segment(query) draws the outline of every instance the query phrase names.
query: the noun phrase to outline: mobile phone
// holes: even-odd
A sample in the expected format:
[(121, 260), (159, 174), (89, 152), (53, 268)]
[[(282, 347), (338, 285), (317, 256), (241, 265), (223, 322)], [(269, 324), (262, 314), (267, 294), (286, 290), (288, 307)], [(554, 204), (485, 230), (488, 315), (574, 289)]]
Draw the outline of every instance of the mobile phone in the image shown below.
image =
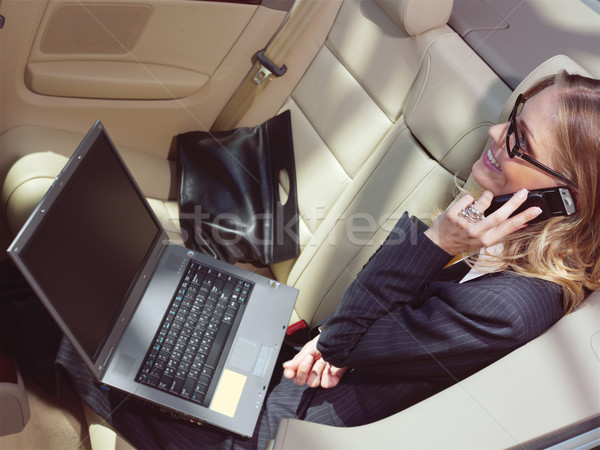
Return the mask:
[[(576, 209), (574, 200), (571, 193), (567, 187), (553, 187), (549, 188), (538, 189), (529, 191), (528, 196), (524, 203), (517, 208), (511, 215), (511, 217), (533, 206), (541, 207), (542, 213), (528, 223), (536, 223), (553, 217), (564, 216), (569, 216), (575, 213)], [(486, 215), (493, 213), (511, 198), (513, 194), (508, 194), (494, 197), (490, 206), (485, 212)]]

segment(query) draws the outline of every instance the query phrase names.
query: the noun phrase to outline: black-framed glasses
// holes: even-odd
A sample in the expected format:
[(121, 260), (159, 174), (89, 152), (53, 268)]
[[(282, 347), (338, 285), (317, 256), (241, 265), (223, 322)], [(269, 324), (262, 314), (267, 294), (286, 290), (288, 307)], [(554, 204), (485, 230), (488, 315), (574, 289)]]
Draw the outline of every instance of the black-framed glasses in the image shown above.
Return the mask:
[[(526, 148), (519, 136), (517, 125), (516, 118), (520, 109), (526, 100), (521, 93), (519, 94), (512, 111), (508, 119), (510, 123), (506, 136), (506, 146), (509, 157), (512, 159), (516, 156), (528, 162), (536, 167), (574, 187), (576, 186), (575, 183), (565, 176), (548, 167), (530, 156), (524, 153), (522, 149)], [(514, 133), (515, 141), (514, 146), (510, 147), (510, 138)]]

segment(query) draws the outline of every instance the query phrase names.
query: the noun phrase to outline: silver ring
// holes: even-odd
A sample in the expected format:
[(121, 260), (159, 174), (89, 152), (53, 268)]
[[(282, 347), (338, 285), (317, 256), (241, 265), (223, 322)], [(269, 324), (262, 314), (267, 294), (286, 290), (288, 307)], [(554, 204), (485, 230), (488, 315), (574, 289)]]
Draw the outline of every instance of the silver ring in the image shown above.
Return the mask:
[(461, 211), (461, 216), (463, 217), (470, 222), (473, 223), (480, 221), (485, 218), (484, 214), (480, 213), (476, 208), (473, 203), (468, 206), (468, 207)]

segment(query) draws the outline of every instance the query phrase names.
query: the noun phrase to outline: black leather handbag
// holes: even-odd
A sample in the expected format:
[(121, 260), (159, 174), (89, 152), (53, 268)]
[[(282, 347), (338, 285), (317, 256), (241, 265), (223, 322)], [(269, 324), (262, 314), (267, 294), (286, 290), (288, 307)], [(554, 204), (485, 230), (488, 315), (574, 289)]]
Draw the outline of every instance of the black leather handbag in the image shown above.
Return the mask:
[[(251, 262), (265, 265), (296, 257), (299, 253), (298, 232), (298, 212), (290, 111), (286, 111), (256, 127), (248, 127), (222, 132), (188, 132), (177, 136), (180, 220), (186, 246), (203, 252), (228, 262)], [(279, 180), (282, 170), (290, 181), (287, 199), (282, 203), (279, 194)]]

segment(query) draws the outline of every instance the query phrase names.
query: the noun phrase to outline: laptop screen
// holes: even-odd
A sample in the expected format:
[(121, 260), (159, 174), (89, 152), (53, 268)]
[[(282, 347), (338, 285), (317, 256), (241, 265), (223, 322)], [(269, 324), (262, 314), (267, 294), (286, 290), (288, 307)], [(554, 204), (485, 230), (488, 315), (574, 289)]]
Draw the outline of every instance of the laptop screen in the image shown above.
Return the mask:
[[(38, 225), (21, 251), (20, 256), (67, 326), (91, 359), (95, 360), (107, 333), (120, 313), (131, 287), (160, 231), (159, 226), (147, 210), (138, 190), (132, 182), (103, 130), (94, 140), (89, 133), (77, 152), (81, 155), (74, 171), (66, 170), (65, 176), (57, 179), (59, 193), (47, 206)], [(90, 150), (81, 152), (83, 146)]]

